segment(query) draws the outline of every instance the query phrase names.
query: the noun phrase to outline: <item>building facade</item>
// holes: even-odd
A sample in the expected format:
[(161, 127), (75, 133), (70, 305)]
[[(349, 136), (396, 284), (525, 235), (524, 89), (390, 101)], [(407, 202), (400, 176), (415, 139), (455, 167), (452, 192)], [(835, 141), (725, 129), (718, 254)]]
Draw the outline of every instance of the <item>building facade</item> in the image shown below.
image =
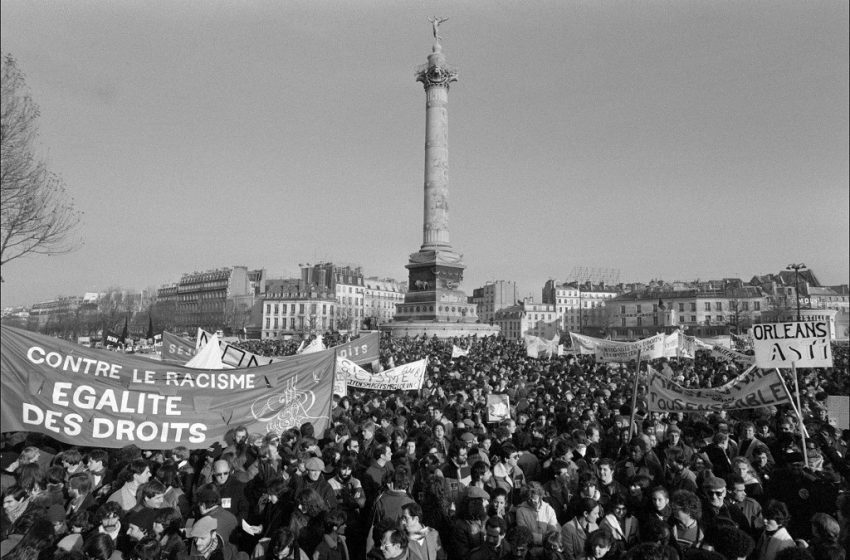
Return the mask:
[(403, 302), (406, 289), (406, 283), (400, 283), (394, 279), (388, 278), (380, 278), (374, 276), (364, 278), (363, 292), (365, 317), (363, 323), (369, 330), (376, 329), (382, 324), (392, 321), (395, 315), (396, 305)]
[(544, 286), (542, 292), (542, 301), (555, 307), (561, 324), (560, 328), (565, 331), (598, 335), (605, 331), (609, 325), (609, 317), (606, 305), (622, 291), (616, 287), (607, 285), (603, 283), (594, 284), (590, 282), (580, 283), (576, 282), (560, 283), (550, 279)]
[(487, 282), (484, 286), (473, 289), (473, 294), (471, 298), (471, 302), (477, 305), (478, 314), (479, 320), (483, 323), (494, 324), (495, 314), (499, 311), (508, 307), (516, 305), (520, 298), (516, 282), (503, 280)]
[(301, 279), (288, 279), (286, 280), (269, 280), (262, 305), (260, 337), (264, 339), (273, 339), (291, 335), (303, 336), (325, 332), (334, 328), (337, 309), (335, 293), (326, 288), (322, 289), (315, 285), (305, 286)]
[(608, 334), (615, 340), (634, 340), (681, 328), (688, 334), (695, 336), (717, 336), (734, 332), (744, 333), (754, 323), (763, 322), (763, 314), (767, 308), (767, 296), (757, 287), (719, 284), (704, 286), (699, 289), (666, 290), (662, 289), (652, 289), (622, 294), (612, 299), (608, 305), (609, 321)]
[(555, 305), (544, 303), (536, 303), (526, 300), (505, 308), (501, 309), (494, 314), (493, 324), (500, 327), (501, 333), (506, 339), (516, 341), (522, 340), (525, 335), (531, 335), (547, 339), (551, 339), (559, 334), (560, 326), (560, 320)]

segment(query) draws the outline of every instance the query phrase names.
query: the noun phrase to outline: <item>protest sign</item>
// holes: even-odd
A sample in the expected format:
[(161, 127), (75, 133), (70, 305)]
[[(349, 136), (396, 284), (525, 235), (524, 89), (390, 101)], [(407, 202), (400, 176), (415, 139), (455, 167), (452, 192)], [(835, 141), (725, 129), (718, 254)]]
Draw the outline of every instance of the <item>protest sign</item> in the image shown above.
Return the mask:
[(639, 353), (642, 360), (649, 360), (663, 357), (665, 335), (661, 334), (634, 342), (628, 343), (609, 341), (601, 341), (596, 344), (596, 357), (597, 361), (608, 362), (618, 362), (622, 363), (637, 360)]
[(418, 390), (422, 387), (428, 359), (424, 359), (406, 364), (378, 373), (370, 374), (361, 368), (346, 367), (346, 383), (348, 387), (370, 390), (385, 390), (389, 391), (400, 390)]
[(723, 361), (736, 361), (745, 364), (750, 365), (755, 363), (755, 356), (743, 354), (734, 350), (723, 347), (724, 346), (715, 345), (711, 347), (710, 352), (712, 356)]
[(511, 418), (510, 411), (509, 396), (505, 394), (487, 394), (487, 406), (488, 422), (500, 422)]
[(0, 420), (4, 431), (30, 431), (43, 433), (69, 444), (113, 448), (134, 444), (143, 449), (160, 449), (183, 445), (189, 448), (205, 448), (223, 439), (229, 429), (241, 425), (253, 432), (283, 431), (311, 421), (317, 433), (322, 433), (329, 421), (335, 354), (331, 351), (284, 358), (280, 362), (247, 370), (212, 371), (191, 369), (128, 355), (86, 348), (69, 342), (2, 325)]
[(840, 430), (850, 429), (850, 396), (845, 395), (839, 396), (831, 395), (827, 397), (826, 404), (829, 418), (835, 421), (835, 427)]
[(457, 346), (458, 345), (453, 345), (451, 358), (454, 359), (460, 357), (468, 356), (469, 352), (469, 349), (463, 349)]
[(768, 324), (757, 324), (752, 327), (756, 364), (761, 368), (789, 368), (793, 365), (798, 368), (829, 367), (833, 365), (830, 337), (829, 321), (805, 321)]
[(752, 367), (732, 382), (718, 388), (696, 389), (684, 388), (654, 371), (650, 372), (647, 397), (649, 410), (665, 412), (676, 411), (713, 411), (745, 409), (779, 405), (791, 402), (776, 370), (762, 370)]

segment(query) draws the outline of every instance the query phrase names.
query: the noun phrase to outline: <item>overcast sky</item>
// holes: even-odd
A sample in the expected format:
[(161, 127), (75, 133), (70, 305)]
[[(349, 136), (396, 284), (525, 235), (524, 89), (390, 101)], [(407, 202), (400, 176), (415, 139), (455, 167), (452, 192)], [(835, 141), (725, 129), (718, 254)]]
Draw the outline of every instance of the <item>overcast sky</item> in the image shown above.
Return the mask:
[(362, 265), (365, 274), (406, 279), (405, 263), (422, 243), (425, 94), (413, 75), (433, 45), (428, 16), (450, 17), (441, 27), (444, 53), (460, 74), (449, 95), (450, 227), (452, 244), (466, 259), (466, 293), (490, 279), (516, 280), (522, 292), (538, 298), (547, 278), (566, 279), (576, 266), (620, 269), (620, 281), (711, 279), (778, 272), (791, 262), (805, 262), (825, 284), (847, 283), (850, 277), (848, 195), (848, 2), (844, 0), (453, 2), (355, 1), (2, 1), (2, 51), (15, 56), (41, 109), (39, 145), (53, 170), (62, 175), (84, 217), (79, 233), (85, 246), (68, 256), (21, 258), (3, 267), (2, 306), (24, 304), (116, 286), (142, 288), (177, 281), (182, 273), (235, 265), (266, 269), (274, 276), (297, 275), (299, 263), (327, 260)]

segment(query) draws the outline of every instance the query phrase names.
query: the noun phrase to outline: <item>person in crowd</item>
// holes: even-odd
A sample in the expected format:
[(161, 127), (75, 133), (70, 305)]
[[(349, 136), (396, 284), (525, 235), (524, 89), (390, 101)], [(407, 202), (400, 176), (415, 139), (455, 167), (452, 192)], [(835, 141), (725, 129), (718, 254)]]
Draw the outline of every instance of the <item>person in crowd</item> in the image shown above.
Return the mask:
[(218, 489), (215, 484), (208, 484), (199, 488), (195, 493), (196, 508), (200, 517), (207, 516), (213, 518), (216, 522), (216, 528), (217, 534), (227, 542), (232, 542), (231, 538), (239, 524), (239, 520), (228, 510), (222, 507), (222, 499)]
[(114, 493), (110, 495), (107, 501), (118, 503), (124, 512), (128, 512), (137, 505), (137, 492), (140, 486), (147, 483), (151, 477), (151, 471), (147, 462), (143, 459), (135, 459), (126, 466), (121, 476), (123, 483)]
[(410, 556), (408, 549), (408, 538), (401, 530), (395, 529), (389, 529), (383, 533), (380, 543), (379, 548), (385, 560), (408, 560)]
[(790, 515), (786, 506), (782, 501), (772, 500), (765, 507), (763, 512), (764, 518), (764, 532), (756, 545), (756, 553), (759, 560), (776, 560), (777, 556), (783, 549), (796, 547), (794, 540), (786, 528)]
[[(387, 484), (387, 489), (381, 493), (375, 502), (372, 518), (372, 534), (376, 540), (375, 528), (382, 524), (385, 520), (397, 523), (402, 515), (402, 507), (406, 504), (416, 501), (406, 492), (410, 484), (410, 478), (408, 469), (401, 467), (395, 470)], [(367, 543), (368, 550), (371, 550), (371, 546)]]
[[(408, 549), (411, 560), (446, 560), (447, 555), (438, 532), (422, 523), (422, 508), (417, 502), (411, 502), (402, 506), (402, 513), (401, 524), (408, 536)], [(470, 549), (459, 558), (467, 559)]]
[(815, 560), (845, 560), (847, 555), (847, 550), (840, 543), (840, 524), (835, 518), (823, 512), (817, 512), (811, 519), (811, 528), (812, 538), (808, 541), (808, 545)]
[(267, 560), (309, 560), (307, 554), (298, 546), (298, 542), (295, 534), (288, 527), (280, 527), (272, 533), (267, 548), (265, 552), (255, 551), (251, 558)]
[[(208, 516), (203, 516), (193, 524), (187, 535), (192, 541), (189, 556), (190, 560), (240, 560), (240, 556), (235, 546), (222, 538), (217, 532), (217, 522), (215, 518)], [(242, 558), (248, 557), (243, 554)]]
[(164, 507), (157, 510), (153, 520), (152, 531), (152, 535), (157, 541), (160, 547), (162, 560), (184, 560), (189, 551), (182, 537), (183, 521), (178, 509), (170, 507)]
[[(705, 534), (700, 524), (700, 520), (702, 516), (702, 509), (700, 501), (697, 495), (687, 490), (677, 490), (671, 498), (672, 520), (671, 524), (672, 542), (682, 554), (693, 548), (699, 548), (705, 539)], [(657, 520), (664, 522), (663, 518)]]
[(490, 516), (485, 523), (485, 530), (484, 541), (482, 545), (472, 550), (469, 555), (469, 560), (503, 560), (511, 556), (511, 550), (505, 539), (507, 528), (504, 518), (496, 516)]
[(600, 528), (590, 533), (586, 540), (582, 558), (586, 560), (615, 560), (620, 556), (613, 537), (606, 529)]
[(550, 531), (556, 531), (560, 528), (555, 511), (544, 499), (545, 491), (540, 483), (535, 481), (528, 484), (526, 491), (526, 498), (515, 511), (515, 522), (517, 526), (525, 527), (532, 533), (532, 554), (537, 555), (542, 551), (544, 536)]
[(584, 551), (585, 543), (589, 534), (598, 529), (597, 521), (600, 515), (600, 507), (597, 501), (590, 498), (584, 498), (577, 512), (576, 516), (562, 527), (562, 531), (564, 538), (564, 551), (567, 559), (573, 559), (580, 558)]
[(345, 535), (345, 529), (347, 521), (346, 514), (342, 511), (337, 509), (326, 512), (323, 516), (323, 532), (322, 539), (315, 548), (312, 558), (314, 560), (349, 560), (349, 554), (347, 547)]
[(483, 490), (477, 487), (471, 487), (467, 496), (463, 501), (453, 525), (451, 544), (451, 560), (467, 558), (472, 549), (479, 547), (483, 544), (485, 529), (485, 524), (487, 517), (486, 508), (489, 501), (489, 495)]
[(618, 494), (614, 494), (607, 503), (605, 511), (606, 514), (599, 523), (599, 528), (606, 530), (610, 533), (613, 539), (613, 543), (620, 555), (639, 542), (639, 523), (637, 518), (629, 512), (626, 498), (622, 495)]

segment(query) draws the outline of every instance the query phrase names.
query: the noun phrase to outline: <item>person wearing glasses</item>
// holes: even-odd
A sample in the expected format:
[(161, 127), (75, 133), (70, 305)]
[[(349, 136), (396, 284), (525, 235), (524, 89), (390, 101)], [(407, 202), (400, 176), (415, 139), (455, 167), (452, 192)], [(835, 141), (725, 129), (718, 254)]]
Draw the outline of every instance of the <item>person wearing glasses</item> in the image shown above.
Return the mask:
[(221, 499), (220, 507), (230, 512), (240, 521), (244, 519), (249, 513), (249, 504), (245, 495), (245, 485), (234, 476), (232, 474), (232, 469), (230, 463), (226, 460), (221, 459), (214, 462), (212, 472), (212, 483), (219, 494)]
[(395, 529), (384, 531), (380, 544), (380, 550), (385, 560), (409, 560), (408, 543), (408, 538), (401, 530)]
[(738, 506), (730, 503), (726, 503), (726, 482), (709, 471), (703, 481), (702, 489), (704, 495), (702, 505), (702, 524), (707, 535), (712, 536), (717, 527), (732, 522), (740, 529), (744, 529), (747, 525), (746, 519)]

